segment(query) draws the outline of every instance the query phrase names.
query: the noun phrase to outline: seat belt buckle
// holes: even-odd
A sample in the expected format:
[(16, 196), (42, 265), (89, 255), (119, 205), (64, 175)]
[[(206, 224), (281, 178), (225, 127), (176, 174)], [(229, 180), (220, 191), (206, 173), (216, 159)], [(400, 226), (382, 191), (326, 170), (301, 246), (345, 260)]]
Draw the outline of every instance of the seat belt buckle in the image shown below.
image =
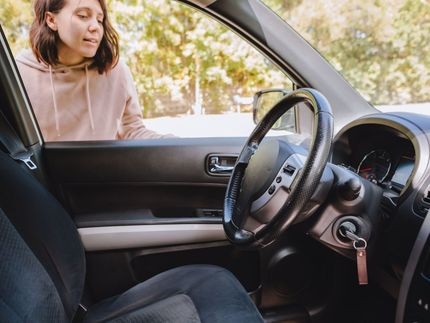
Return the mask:
[(33, 155), (33, 153), (29, 152), (24, 152), (11, 157), (14, 159), (23, 162), (30, 170), (34, 170), (37, 169), (37, 165), (31, 160), (31, 158)]

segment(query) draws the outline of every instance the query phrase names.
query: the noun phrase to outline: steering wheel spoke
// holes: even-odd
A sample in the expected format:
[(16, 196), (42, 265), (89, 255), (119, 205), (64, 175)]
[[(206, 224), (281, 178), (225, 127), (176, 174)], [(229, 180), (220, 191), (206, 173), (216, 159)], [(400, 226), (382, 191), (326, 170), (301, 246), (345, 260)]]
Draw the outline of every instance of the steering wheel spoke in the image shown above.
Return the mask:
[(260, 222), (263, 223), (268, 223), (279, 213), (289, 196), (291, 189), (300, 173), (300, 172), (303, 167), (306, 160), (306, 156), (298, 154), (294, 154), (289, 156), (276, 175), (275, 179), (272, 182), (269, 187), (262, 195), (252, 202), (250, 209), (250, 215)]
[(259, 146), (259, 143), (252, 141), (248, 140), (247, 144), (244, 147), (237, 160), (236, 164), (239, 164), (248, 165), (248, 164), (250, 160), (257, 150)]

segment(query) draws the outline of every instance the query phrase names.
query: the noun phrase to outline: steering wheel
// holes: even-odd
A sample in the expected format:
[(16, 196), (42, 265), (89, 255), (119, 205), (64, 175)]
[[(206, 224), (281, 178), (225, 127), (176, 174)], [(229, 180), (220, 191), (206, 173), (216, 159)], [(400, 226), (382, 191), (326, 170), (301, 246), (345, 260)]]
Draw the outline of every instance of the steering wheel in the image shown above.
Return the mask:
[[(291, 92), (278, 101), (259, 123), (249, 137), (238, 158), (229, 181), (224, 201), (223, 225), (227, 237), (233, 244), (245, 246), (263, 246), (271, 243), (293, 223), (300, 221), (304, 210), (309, 208), (307, 204), (316, 190), (326, 165), (330, 152), (333, 133), (333, 117), (330, 104), (324, 96), (316, 90), (308, 88), (303, 88)], [(297, 147), (290, 145), (285, 140), (266, 140), (260, 145), (263, 139), (274, 124), (282, 115), (294, 106), (303, 102), (312, 108), (314, 119), (313, 134), (309, 154), (297, 151)]]

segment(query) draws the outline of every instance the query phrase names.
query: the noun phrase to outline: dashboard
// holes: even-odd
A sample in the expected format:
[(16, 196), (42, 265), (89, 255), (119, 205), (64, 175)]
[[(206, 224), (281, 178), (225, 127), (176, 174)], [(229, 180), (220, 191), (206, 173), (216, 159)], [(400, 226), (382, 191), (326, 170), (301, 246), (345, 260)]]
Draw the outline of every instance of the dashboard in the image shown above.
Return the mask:
[(335, 141), (333, 153), (333, 163), (347, 168), (373, 183), (380, 186), (385, 189), (400, 194), (406, 189), (410, 182), (411, 176), (415, 167), (415, 150), (412, 141), (404, 134), (399, 130), (394, 127), (378, 124), (362, 124), (351, 128), (346, 131)]
[(363, 117), (350, 123), (340, 130), (334, 141), (331, 163), (349, 170), (382, 189), (383, 195), (379, 212), (380, 224), (374, 235), (379, 240), (378, 265), (379, 276), (376, 282), (397, 300), (397, 309), (396, 322), (430, 322), (430, 217), (429, 213), (430, 205), (430, 117), (411, 113), (398, 112), (400, 113), (379, 113)]

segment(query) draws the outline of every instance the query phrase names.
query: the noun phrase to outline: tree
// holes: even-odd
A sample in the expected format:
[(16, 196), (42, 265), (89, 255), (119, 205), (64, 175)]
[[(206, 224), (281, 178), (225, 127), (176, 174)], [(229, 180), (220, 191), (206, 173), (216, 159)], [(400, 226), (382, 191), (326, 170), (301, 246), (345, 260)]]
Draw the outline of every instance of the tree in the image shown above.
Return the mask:
[(361, 94), (374, 104), (392, 104), (430, 101), (430, 6), (428, 1), (404, 0), (392, 0), (388, 1), (372, 0), (363, 0), (359, 2), (354, 2), (347, 0), (326, 0), (322, 1), (308, 0), (295, 1), (267, 0), (295, 29), (330, 61)]
[(29, 29), (32, 19), (32, 12), (30, 0), (2, 0), (2, 4), (0, 7), (0, 21), (13, 53), (17, 53), (28, 46), (29, 41), (28, 39)]
[[(131, 68), (145, 116), (153, 116), (192, 112), (200, 94), (206, 113), (218, 113), (228, 111), (234, 103), (232, 99), (234, 95), (249, 96), (261, 88), (278, 87), (291, 88), (291, 82), (250, 46), (233, 33), (203, 14), (184, 5), (171, 0), (109, 0), (111, 17), (121, 36), (121, 55)], [(345, 0), (264, 0), (275, 10), (295, 29), (331, 62), (362, 95), (374, 104), (389, 104), (430, 101), (430, 5), (428, 0), (364, 0), (357, 2)], [(0, 15), (2, 25), (12, 49), (15, 54), (28, 45), (28, 31), (32, 18), (30, 0), (2, 0)]]
[[(163, 0), (147, 1), (115, 1), (115, 19), (123, 37), (124, 56), (134, 72), (146, 116), (169, 113), (168, 108), (172, 109), (173, 113), (190, 111), (196, 100), (196, 86), (199, 87), (207, 113), (219, 113), (227, 110), (233, 105), (232, 98), (237, 94), (250, 96), (259, 89), (274, 86), (285, 86), (291, 88), (288, 79), (264, 60), (261, 55), (237, 36), (205, 15), (176, 2)], [(166, 102), (177, 103), (169, 106)]]

